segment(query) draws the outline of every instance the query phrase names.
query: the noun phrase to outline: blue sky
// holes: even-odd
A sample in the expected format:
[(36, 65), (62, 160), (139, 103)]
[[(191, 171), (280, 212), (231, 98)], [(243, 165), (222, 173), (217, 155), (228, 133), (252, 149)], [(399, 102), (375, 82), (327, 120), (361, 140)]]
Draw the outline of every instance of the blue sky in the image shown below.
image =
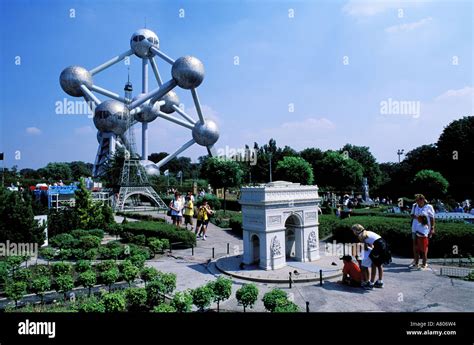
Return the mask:
[[(87, 114), (63, 115), (55, 113), (56, 102), (82, 100), (66, 95), (59, 86), (59, 77), (62, 69), (70, 65), (80, 65), (90, 69), (129, 49), (129, 40), (132, 33), (145, 25), (160, 37), (160, 49), (173, 58), (192, 54), (205, 63), (206, 77), (198, 90), (206, 117), (213, 118), (218, 124), (222, 134), (215, 148), (240, 148), (255, 141), (262, 144), (274, 137), (279, 145), (288, 145), (298, 150), (308, 147), (338, 149), (347, 143), (369, 146), (379, 162), (397, 161), (396, 151), (402, 148), (407, 151), (421, 145), (435, 142), (446, 125), (451, 121), (473, 113), (473, 1), (124, 1), (92, 1), (0, 0), (0, 84), (0, 151), (5, 151), (5, 165), (38, 168), (51, 161), (94, 160), (97, 148), (96, 129)], [(149, 125), (149, 152), (172, 151), (191, 138), (190, 131), (159, 119)], [(121, 94), (127, 75), (127, 66), (121, 63), (93, 77), (96, 84)], [(419, 113), (398, 114), (393, 108), (388, 114), (381, 111), (381, 103), (389, 101), (414, 102), (420, 106)], [(131, 79), (137, 91), (140, 85), (140, 59), (132, 56), (130, 67)], [(176, 89), (189, 114), (195, 114), (189, 91)], [(182, 155), (195, 158), (206, 153), (205, 148), (196, 145)], [(170, 65), (159, 61), (160, 72), (165, 80), (170, 79)], [(150, 72), (151, 88), (157, 87)], [(237, 56), (240, 64), (233, 64)]]

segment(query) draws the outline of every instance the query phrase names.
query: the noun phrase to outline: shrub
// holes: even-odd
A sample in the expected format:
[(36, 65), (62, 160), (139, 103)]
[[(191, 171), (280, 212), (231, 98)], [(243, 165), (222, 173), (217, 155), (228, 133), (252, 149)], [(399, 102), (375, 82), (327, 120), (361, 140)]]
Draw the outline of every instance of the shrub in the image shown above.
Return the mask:
[(158, 305), (164, 301), (164, 297), (166, 288), (165, 287), (163, 283), (158, 279), (154, 279), (148, 283), (145, 289), (146, 289), (147, 293), (147, 302), (150, 307), (152, 307)]
[(278, 313), (282, 313), (299, 312), (299, 307), (294, 303), (286, 299), (278, 299), (275, 307), (274, 312)]
[(144, 246), (146, 242), (146, 238), (145, 235), (141, 234), (137, 235), (136, 235), (131, 238), (130, 241), (131, 242), (135, 244), (140, 246)]
[(169, 241), (166, 239), (162, 240), (157, 238), (149, 238), (148, 241), (148, 246), (152, 252), (156, 255), (158, 253), (163, 253), (164, 250), (168, 248), (169, 248)]
[(89, 313), (104, 313), (105, 311), (105, 307), (103, 302), (94, 297), (90, 297), (90, 298), (85, 299), (79, 303), (78, 307), (78, 311), (80, 312)]
[(65, 302), (67, 299), (67, 292), (71, 290), (74, 286), (74, 282), (72, 276), (68, 274), (64, 274), (57, 276), (55, 280), (55, 288), (58, 293), (63, 293)]
[(94, 236), (100, 238), (102, 240), (105, 234), (103, 230), (99, 229), (90, 229), (92, 230), (87, 230), (87, 231), (90, 236)]
[(32, 274), (30, 270), (29, 269), (21, 268), (20, 268), (13, 273), (13, 279), (16, 281), (23, 281), (27, 283), (31, 280), (32, 276)]
[(81, 260), (77, 261), (74, 267), (76, 272), (80, 273), (91, 270), (92, 269), (92, 265), (90, 261), (86, 260)]
[(88, 270), (81, 273), (78, 278), (78, 283), (86, 288), (88, 288), (88, 294), (90, 297), (92, 288), (96, 283), (97, 281), (97, 277), (95, 272), (91, 270)]
[[(355, 219), (350, 218), (320, 225), (320, 227), (324, 226), (331, 227), (334, 239), (339, 242), (354, 242), (355, 240), (350, 227), (355, 223), (360, 223), (368, 230), (376, 232), (386, 240), (394, 254), (405, 256), (412, 256), (412, 248), (411, 227), (409, 219), (381, 217), (377, 216), (366, 217), (362, 216)], [(474, 227), (469, 224), (436, 222), (436, 234), (430, 239), (429, 254), (430, 257), (444, 257), (448, 253), (452, 253), (453, 246), (456, 245), (460, 254), (474, 253)]]
[(39, 253), (40, 257), (45, 258), (43, 259), (47, 260), (49, 266), (49, 262), (54, 259), (56, 251), (50, 247), (40, 248)]
[(122, 293), (118, 292), (114, 292), (116, 293), (107, 293), (103, 295), (102, 300), (104, 305), (105, 311), (109, 313), (122, 312), (126, 311), (126, 301)]
[(19, 299), (20, 301), (26, 293), (27, 286), (26, 282), (20, 281), (8, 281), (6, 285), (5, 292), (6, 296), (10, 299), (14, 301), (15, 301), (15, 307), (17, 307)]
[(154, 307), (152, 311), (156, 313), (172, 313), (176, 312), (176, 310), (173, 306), (163, 303), (159, 305)]
[(114, 267), (110, 269), (102, 272), (100, 276), (103, 283), (107, 285), (110, 292), (111, 286), (111, 285), (115, 283), (119, 278), (120, 277), (120, 273), (117, 267)]
[(113, 268), (116, 268), (117, 265), (116, 265), (115, 261), (111, 260), (107, 260), (101, 262), (95, 266), (99, 273), (100, 272), (104, 272)]
[(82, 237), (79, 240), (78, 247), (86, 251), (92, 249), (96, 249), (100, 246), (101, 240), (98, 236), (87, 235)]
[(245, 313), (247, 307), (253, 308), (253, 306), (257, 300), (258, 296), (258, 289), (256, 285), (252, 283), (250, 284), (244, 284), (241, 288), (236, 291), (236, 299), (243, 307)]
[(63, 233), (50, 238), (49, 240), (49, 244), (54, 247), (56, 247), (60, 249), (70, 249), (74, 248), (77, 244), (78, 240), (74, 238), (71, 234), (65, 233)]
[(140, 269), (143, 268), (147, 258), (145, 255), (141, 254), (138, 253), (138, 254), (131, 255), (128, 259), (131, 263)]
[(192, 290), (191, 289), (192, 300), (193, 298), (193, 303), (200, 311), (204, 311), (205, 308), (209, 307), (214, 297), (214, 293), (212, 289), (209, 285), (205, 285)]
[(154, 280), (158, 275), (158, 271), (153, 267), (143, 267), (140, 272), (140, 276), (143, 281), (145, 282), (145, 287), (147, 283), (148, 282)]
[(168, 273), (158, 272), (158, 276), (156, 279), (160, 280), (164, 286), (164, 291), (167, 295), (171, 293), (175, 290), (176, 286), (176, 274), (172, 273)]
[(124, 279), (129, 285), (130, 286), (133, 281), (138, 277), (139, 273), (139, 268), (136, 267), (131, 261), (127, 260), (122, 263), (121, 268), (121, 272)]
[(145, 289), (143, 288), (129, 288), (125, 290), (125, 297), (130, 311), (139, 311), (143, 309), (145, 307), (147, 299), (147, 293)]
[(152, 237), (156, 237), (162, 239), (168, 239), (170, 243), (181, 243), (185, 247), (190, 247), (195, 245), (196, 241), (195, 235), (191, 232), (184, 229), (178, 229), (174, 226), (169, 224), (165, 224), (157, 222), (132, 222), (123, 225), (124, 232), (121, 236), (126, 240), (125, 237), (130, 238), (128, 234), (124, 236), (125, 233), (128, 232), (135, 236), (138, 235), (145, 235), (146, 238)]
[(262, 299), (265, 309), (271, 312), (274, 312), (279, 300), (284, 299), (282, 300), (287, 300), (287, 293), (284, 291), (280, 289), (275, 288), (269, 292), (265, 293), (263, 299)]
[(72, 268), (71, 264), (65, 263), (56, 263), (52, 265), (51, 269), (53, 276), (54, 277), (58, 277), (64, 275), (68, 275), (72, 274)]
[(77, 239), (80, 239), (81, 237), (89, 235), (88, 231), (86, 230), (81, 229), (78, 229), (71, 231), (70, 235)]
[(171, 306), (174, 307), (177, 312), (190, 312), (193, 304), (193, 299), (192, 295), (188, 292), (184, 291), (185, 292), (176, 292), (171, 302)]
[(43, 276), (37, 278), (32, 281), (31, 286), (33, 292), (41, 298), (41, 302), (43, 305), (45, 292), (47, 292), (51, 287), (51, 281), (49, 277), (50, 276)]

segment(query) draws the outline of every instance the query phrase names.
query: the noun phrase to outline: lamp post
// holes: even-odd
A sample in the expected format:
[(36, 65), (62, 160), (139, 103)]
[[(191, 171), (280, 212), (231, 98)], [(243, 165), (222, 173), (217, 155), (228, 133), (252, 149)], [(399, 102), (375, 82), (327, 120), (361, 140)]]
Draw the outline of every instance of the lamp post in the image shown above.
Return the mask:
[(399, 164), (401, 160), (400, 159), (401, 155), (405, 154), (404, 153), (404, 149), (399, 149), (397, 152), (399, 162)]

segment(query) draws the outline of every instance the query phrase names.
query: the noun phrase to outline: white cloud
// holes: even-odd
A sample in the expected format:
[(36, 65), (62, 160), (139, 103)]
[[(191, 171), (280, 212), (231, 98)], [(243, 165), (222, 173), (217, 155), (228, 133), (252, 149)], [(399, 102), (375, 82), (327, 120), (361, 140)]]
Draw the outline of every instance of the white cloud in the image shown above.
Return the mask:
[(42, 132), (39, 128), (35, 127), (27, 127), (26, 130), (25, 130), (28, 135), (40, 135)]
[(455, 90), (449, 90), (440, 95), (435, 98), (435, 101), (439, 101), (452, 100), (466, 97), (468, 99), (474, 99), (474, 87), (465, 86), (464, 88)]
[(94, 132), (94, 129), (90, 126), (82, 126), (84, 127), (75, 128), (74, 130), (75, 134), (82, 135), (86, 135)]
[[(220, 117), (218, 112), (210, 106), (205, 104), (204, 104), (200, 106), (202, 111), (204, 119), (209, 119), (215, 122), (219, 125), (221, 121)], [(199, 118), (196, 111), (195, 107), (191, 107), (193, 108), (186, 108), (186, 113), (196, 120), (200, 119)], [(177, 117), (181, 118), (180, 114), (174, 113), (173, 115), (177, 116)]]
[(415, 22), (401, 24), (388, 27), (384, 30), (388, 33), (395, 33), (411, 31), (418, 28), (423, 26), (431, 22), (432, 21), (432, 17), (427, 17)]

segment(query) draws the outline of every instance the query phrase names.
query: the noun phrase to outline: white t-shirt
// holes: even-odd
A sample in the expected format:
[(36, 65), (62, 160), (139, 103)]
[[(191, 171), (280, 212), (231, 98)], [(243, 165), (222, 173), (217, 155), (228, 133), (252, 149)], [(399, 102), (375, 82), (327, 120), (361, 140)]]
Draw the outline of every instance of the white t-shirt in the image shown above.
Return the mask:
[(373, 245), (374, 242), (380, 238), (381, 238), (381, 236), (371, 231), (367, 231), (367, 238), (365, 238), (364, 242), (370, 245)]
[(431, 222), (430, 217), (434, 218), (435, 212), (432, 206), (426, 203), (423, 207), (419, 207), (418, 204), (414, 204), (412, 208), (412, 210), (411, 214), (417, 216), (422, 215), (428, 218), (427, 219), (428, 224), (424, 225), (423, 224), (419, 222), (417, 218), (414, 219), (412, 223), (412, 233), (419, 232), (424, 234), (424, 236), (428, 236), (431, 228)]
[(173, 208), (177, 209), (180, 211), (178, 212), (172, 209), (171, 211), (171, 215), (178, 216), (182, 216), (183, 203), (181, 199), (176, 200), (176, 199), (172, 201), (173, 205)]

